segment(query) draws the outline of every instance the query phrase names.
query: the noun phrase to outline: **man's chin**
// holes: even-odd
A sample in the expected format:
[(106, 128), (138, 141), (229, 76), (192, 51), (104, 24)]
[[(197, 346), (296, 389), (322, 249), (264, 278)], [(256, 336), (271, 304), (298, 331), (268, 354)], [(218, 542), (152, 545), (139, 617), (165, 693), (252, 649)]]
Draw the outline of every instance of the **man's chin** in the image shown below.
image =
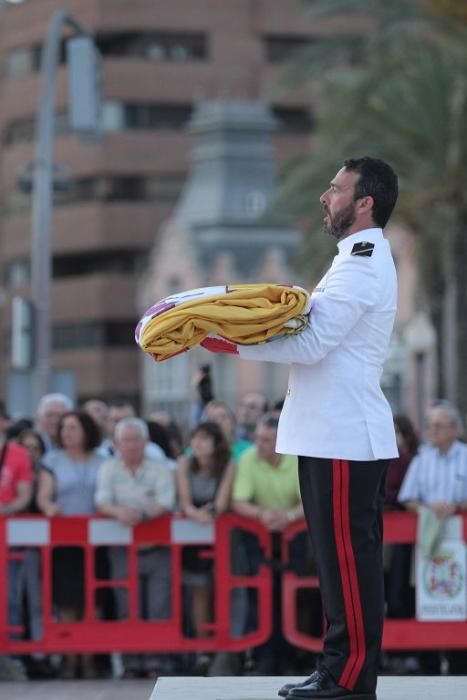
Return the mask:
[(338, 239), (338, 235), (335, 229), (331, 226), (324, 224), (322, 230), (325, 235), (331, 236)]

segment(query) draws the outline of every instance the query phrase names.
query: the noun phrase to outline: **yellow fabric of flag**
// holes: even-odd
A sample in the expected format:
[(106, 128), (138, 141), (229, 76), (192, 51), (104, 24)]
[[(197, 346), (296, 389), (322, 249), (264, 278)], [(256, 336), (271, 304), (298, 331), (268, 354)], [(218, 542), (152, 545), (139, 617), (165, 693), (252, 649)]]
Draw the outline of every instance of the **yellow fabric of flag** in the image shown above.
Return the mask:
[(219, 336), (236, 343), (245, 345), (263, 343), (286, 334), (297, 333), (306, 325), (309, 308), (309, 294), (299, 287), (269, 284), (239, 284), (226, 286), (224, 293), (207, 296), (189, 301), (179, 301), (171, 308), (145, 321), (140, 333), (139, 344), (144, 351), (151, 354), (159, 361), (194, 347), (208, 336)]

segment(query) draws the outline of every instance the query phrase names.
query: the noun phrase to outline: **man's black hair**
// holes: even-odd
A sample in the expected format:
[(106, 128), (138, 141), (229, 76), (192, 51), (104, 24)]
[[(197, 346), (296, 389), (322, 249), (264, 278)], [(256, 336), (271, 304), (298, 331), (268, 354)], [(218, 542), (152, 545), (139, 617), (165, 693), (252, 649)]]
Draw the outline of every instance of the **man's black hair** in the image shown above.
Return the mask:
[(270, 414), (265, 414), (259, 419), (258, 424), (259, 425), (264, 426), (268, 428), (272, 428), (277, 429), (278, 427), (279, 420), (277, 417)]
[(384, 228), (396, 204), (398, 193), (398, 179), (396, 174), (389, 164), (380, 159), (365, 156), (360, 158), (350, 158), (345, 160), (343, 165), (347, 171), (357, 172), (360, 176), (355, 185), (354, 200), (370, 195), (373, 199), (373, 220), (378, 227)]

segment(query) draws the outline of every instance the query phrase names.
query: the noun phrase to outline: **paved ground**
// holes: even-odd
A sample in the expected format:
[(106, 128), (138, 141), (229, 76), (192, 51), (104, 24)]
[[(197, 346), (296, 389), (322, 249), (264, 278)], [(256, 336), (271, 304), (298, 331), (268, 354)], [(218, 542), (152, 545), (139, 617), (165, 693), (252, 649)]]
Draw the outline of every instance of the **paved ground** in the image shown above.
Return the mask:
[(154, 681), (148, 680), (110, 680), (88, 681), (78, 680), (76, 681), (30, 681), (23, 683), (0, 683), (0, 700), (149, 700), (154, 687)]
[[(233, 678), (198, 678), (187, 677), (183, 678), (163, 678), (158, 681), (149, 700), (278, 700), (277, 689), (287, 680), (282, 677), (275, 677), (249, 678), (245, 677)], [(383, 677), (379, 679), (378, 692), (378, 700), (467, 700), (467, 677)], [(132, 696), (128, 696), (128, 700), (133, 700)]]
[[(179, 678), (162, 678), (155, 684), (150, 680), (132, 681), (105, 680), (99, 681), (31, 681), (24, 683), (0, 683), (0, 700), (278, 700), (277, 690), (285, 681), (285, 677), (273, 677), (249, 678), (245, 677), (231, 678), (220, 677), (216, 678), (181, 677)], [(382, 677), (379, 682), (378, 691), (378, 700), (467, 700), (467, 677)]]

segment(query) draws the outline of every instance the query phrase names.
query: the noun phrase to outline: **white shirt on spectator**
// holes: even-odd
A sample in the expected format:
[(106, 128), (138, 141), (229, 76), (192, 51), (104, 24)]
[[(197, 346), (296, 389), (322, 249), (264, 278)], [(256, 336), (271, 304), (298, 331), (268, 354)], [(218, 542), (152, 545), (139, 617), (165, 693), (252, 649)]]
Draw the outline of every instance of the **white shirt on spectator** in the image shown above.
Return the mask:
[[(149, 441), (145, 444), (144, 454), (146, 459), (153, 460), (157, 460), (166, 461), (171, 468), (173, 468), (173, 460), (169, 460), (163, 449), (156, 443)], [(105, 458), (111, 458), (118, 455), (118, 451), (115, 446), (114, 442), (110, 439), (105, 439), (96, 450), (97, 454)]]
[(160, 506), (171, 512), (175, 505), (175, 480), (173, 471), (168, 470), (164, 462), (144, 459), (141, 465), (133, 472), (124, 464), (122, 458), (118, 457), (102, 463), (97, 476), (97, 484), (95, 496), (96, 505), (107, 504), (134, 508), (139, 511), (144, 511), (155, 506)]
[(467, 445), (459, 441), (455, 441), (447, 452), (443, 453), (436, 446), (428, 445), (422, 447), (420, 453), (411, 461), (400, 490), (398, 497), (398, 502), (415, 501), (426, 503), (444, 502), (453, 504), (467, 502)]

